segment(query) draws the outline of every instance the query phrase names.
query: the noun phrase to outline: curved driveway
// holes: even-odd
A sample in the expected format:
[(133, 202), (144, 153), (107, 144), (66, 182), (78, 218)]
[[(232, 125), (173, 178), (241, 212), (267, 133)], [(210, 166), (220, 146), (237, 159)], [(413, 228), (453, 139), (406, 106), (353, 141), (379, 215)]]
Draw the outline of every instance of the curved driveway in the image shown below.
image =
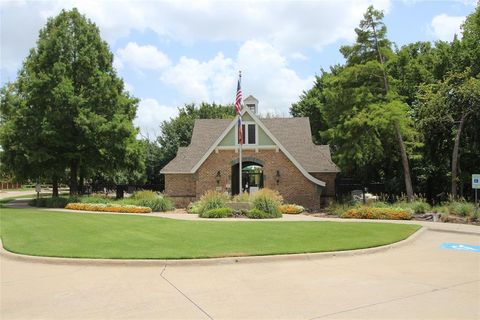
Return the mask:
[(480, 253), (441, 249), (440, 245), (445, 242), (480, 245), (480, 236), (471, 233), (454, 232), (426, 231), (409, 244), (386, 251), (365, 255), (334, 257), (308, 260), (294, 260), (197, 266), (180, 266), (170, 265), (165, 267), (56, 265), (13, 260), (5, 256), (1, 256), (1, 306), (0, 315), (2, 319), (194, 319), (427, 319), (480, 319)]

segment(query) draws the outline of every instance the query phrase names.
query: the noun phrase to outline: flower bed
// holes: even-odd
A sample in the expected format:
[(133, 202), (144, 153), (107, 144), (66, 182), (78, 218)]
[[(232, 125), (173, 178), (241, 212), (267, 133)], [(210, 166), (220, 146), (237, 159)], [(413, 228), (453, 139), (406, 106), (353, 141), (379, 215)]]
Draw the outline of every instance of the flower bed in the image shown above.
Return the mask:
[(301, 206), (293, 204), (285, 204), (279, 206), (279, 209), (282, 214), (299, 214), (305, 211), (305, 208)]
[(151, 208), (147, 207), (128, 205), (105, 204), (95, 203), (70, 203), (65, 206), (66, 209), (78, 210), (89, 211), (109, 212), (130, 213), (148, 213), (152, 212)]
[(347, 211), (340, 216), (343, 218), (372, 219), (377, 219), (400, 220), (410, 220), (412, 217), (412, 213), (404, 209), (398, 208), (379, 208), (369, 207), (361, 206), (363, 207), (354, 208)]

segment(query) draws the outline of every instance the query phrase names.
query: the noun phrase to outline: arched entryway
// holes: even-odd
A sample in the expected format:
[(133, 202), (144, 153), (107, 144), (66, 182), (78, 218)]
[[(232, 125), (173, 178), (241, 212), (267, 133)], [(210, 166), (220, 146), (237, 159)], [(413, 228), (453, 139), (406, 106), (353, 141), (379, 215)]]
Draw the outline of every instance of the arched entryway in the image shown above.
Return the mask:
[[(242, 191), (249, 192), (255, 188), (263, 188), (264, 179), (263, 170), (263, 163), (260, 161), (251, 160), (245, 161), (245, 159), (242, 163)], [(237, 163), (232, 165), (231, 181), (231, 185), (232, 195), (239, 194), (239, 165), (237, 160)]]

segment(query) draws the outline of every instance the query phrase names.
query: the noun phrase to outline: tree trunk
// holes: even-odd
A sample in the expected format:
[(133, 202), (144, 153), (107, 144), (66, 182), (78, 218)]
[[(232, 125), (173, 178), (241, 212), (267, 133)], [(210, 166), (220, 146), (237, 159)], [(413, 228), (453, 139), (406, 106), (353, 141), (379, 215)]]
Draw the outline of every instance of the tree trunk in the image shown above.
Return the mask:
[(53, 176), (52, 179), (52, 198), (57, 198), (59, 196), (58, 187), (58, 178), (55, 176)]
[(78, 164), (76, 160), (73, 160), (70, 164), (70, 195), (73, 196), (78, 194), (77, 179)]
[(411, 180), (409, 165), (408, 159), (405, 146), (404, 143), (400, 130), (399, 126), (396, 122), (395, 125), (395, 131), (399, 146), (401, 156), (402, 160), (402, 164), (404, 173), (404, 177), (406, 189), (407, 197), (407, 201), (410, 202), (413, 200), (413, 190)]
[(83, 166), (80, 166), (79, 173), (79, 183), (78, 188), (79, 194), (85, 194), (84, 180), (84, 171)]
[(457, 190), (457, 176), (459, 168), (458, 162), (459, 158), (459, 149), (461, 133), (462, 132), (465, 121), (468, 116), (469, 112), (465, 112), (467, 113), (462, 114), (460, 121), (459, 127), (455, 138), (454, 146), (452, 154), (452, 167), (451, 172), (452, 170), (451, 177), (452, 175), (451, 190), (452, 198), (455, 199), (459, 198), (458, 197)]

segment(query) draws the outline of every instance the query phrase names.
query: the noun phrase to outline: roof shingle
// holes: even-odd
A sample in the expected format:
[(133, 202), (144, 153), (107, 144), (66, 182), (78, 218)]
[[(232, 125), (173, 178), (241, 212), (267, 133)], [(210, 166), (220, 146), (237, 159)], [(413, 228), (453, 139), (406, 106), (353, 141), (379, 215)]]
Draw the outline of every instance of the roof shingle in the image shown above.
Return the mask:
[[(260, 120), (271, 133), (280, 143), (307, 172), (339, 172), (337, 166), (331, 161), (329, 145), (315, 145), (312, 141), (309, 118), (269, 118)], [(192, 137), (192, 141), (188, 147), (180, 147), (176, 157), (161, 170), (162, 173), (190, 173), (192, 169), (201, 159), (220, 136), (232, 121), (223, 119), (200, 119), (195, 121)]]

